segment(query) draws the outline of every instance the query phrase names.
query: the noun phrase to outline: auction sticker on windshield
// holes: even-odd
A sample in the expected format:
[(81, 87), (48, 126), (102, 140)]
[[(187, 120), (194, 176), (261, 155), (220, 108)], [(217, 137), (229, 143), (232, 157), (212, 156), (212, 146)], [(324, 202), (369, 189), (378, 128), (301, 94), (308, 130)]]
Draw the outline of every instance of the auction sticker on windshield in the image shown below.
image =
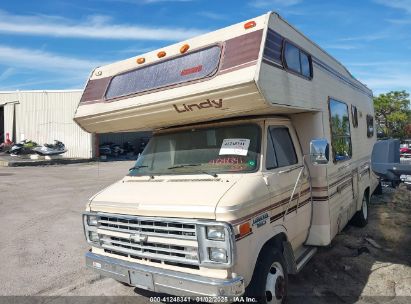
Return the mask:
[(246, 156), (248, 152), (248, 150), (250, 143), (250, 139), (228, 138), (230, 139), (224, 139), (220, 150), (219, 155), (237, 155)]

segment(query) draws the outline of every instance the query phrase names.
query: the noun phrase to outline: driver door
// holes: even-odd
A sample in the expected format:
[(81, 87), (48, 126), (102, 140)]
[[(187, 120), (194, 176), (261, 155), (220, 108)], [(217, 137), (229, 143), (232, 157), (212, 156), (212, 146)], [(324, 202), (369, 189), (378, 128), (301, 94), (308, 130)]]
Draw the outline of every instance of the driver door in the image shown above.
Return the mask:
[[(287, 230), (289, 240), (294, 248), (299, 247), (305, 240), (307, 236), (310, 223), (311, 213), (311, 198), (307, 172), (303, 164), (302, 154), (299, 145), (294, 129), (289, 121), (276, 121), (267, 121), (265, 128), (266, 140), (264, 170), (264, 177), (269, 188), (271, 205), (275, 207), (272, 211), (271, 218), (271, 222), (275, 225), (283, 225)], [(293, 200), (289, 200), (294, 190)]]

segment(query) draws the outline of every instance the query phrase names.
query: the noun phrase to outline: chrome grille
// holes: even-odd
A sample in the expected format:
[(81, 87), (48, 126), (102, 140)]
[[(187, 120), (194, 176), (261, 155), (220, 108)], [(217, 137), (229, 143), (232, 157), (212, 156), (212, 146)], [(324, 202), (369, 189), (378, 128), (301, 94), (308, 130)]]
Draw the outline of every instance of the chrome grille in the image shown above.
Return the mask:
[[(97, 226), (99, 231), (100, 245), (106, 252), (135, 259), (143, 259), (159, 263), (163, 263), (181, 266), (191, 267), (200, 265), (196, 232), (196, 224), (192, 223), (186, 223), (170, 220), (159, 220), (140, 217), (117, 215), (98, 214), (98, 222)], [(178, 244), (177, 240), (188, 240), (193, 242), (192, 246)], [(141, 240), (134, 239), (133, 235), (144, 236)], [(173, 239), (177, 239), (175, 243), (169, 241)], [(114, 236), (110, 231), (116, 232)]]
[(150, 236), (171, 237), (196, 240), (196, 229), (195, 224), (189, 224), (174, 222), (163, 222), (152, 220), (146, 220), (142, 218), (115, 217), (111, 216), (100, 216), (98, 222), (100, 228), (123, 232), (132, 233), (140, 232)]

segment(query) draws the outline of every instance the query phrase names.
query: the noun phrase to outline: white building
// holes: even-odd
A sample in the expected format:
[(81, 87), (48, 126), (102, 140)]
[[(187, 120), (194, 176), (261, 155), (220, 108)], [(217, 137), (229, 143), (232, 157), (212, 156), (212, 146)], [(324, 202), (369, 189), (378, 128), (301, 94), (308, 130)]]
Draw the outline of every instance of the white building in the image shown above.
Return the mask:
[(3, 142), (8, 132), (11, 141), (17, 142), (23, 139), (32, 140), (39, 144), (52, 143), (55, 139), (63, 142), (68, 150), (63, 156), (67, 158), (92, 158), (98, 156), (98, 147), (99, 143), (110, 142), (121, 144), (127, 141), (131, 141), (133, 145), (138, 146), (139, 140), (142, 136), (147, 136), (147, 133), (135, 133), (131, 132), (125, 133), (100, 134), (98, 135), (85, 132), (73, 121), (73, 116), (82, 95), (82, 90), (58, 91), (16, 91), (0, 92), (0, 142)]

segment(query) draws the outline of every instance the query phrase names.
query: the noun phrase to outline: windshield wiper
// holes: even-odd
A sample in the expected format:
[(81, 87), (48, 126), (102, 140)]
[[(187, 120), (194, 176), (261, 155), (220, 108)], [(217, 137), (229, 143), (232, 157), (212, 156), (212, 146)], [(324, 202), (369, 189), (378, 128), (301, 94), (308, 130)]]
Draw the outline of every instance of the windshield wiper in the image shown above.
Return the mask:
[(142, 168), (149, 167), (146, 165), (137, 165), (139, 166), (135, 166), (129, 169), (129, 171)]
[(200, 171), (202, 173), (210, 175), (216, 178), (219, 176), (215, 173), (214, 172)]
[(179, 164), (181, 165), (177, 165), (166, 168), (169, 169), (174, 169), (179, 168), (190, 167), (195, 166), (199, 166), (202, 164)]
[[(190, 167), (199, 166), (203, 164), (179, 164), (181, 165), (177, 165), (167, 168), (168, 169), (172, 169), (181, 168)], [(204, 171), (205, 170), (198, 170), (197, 172), (210, 175), (216, 178), (218, 175), (216, 173)]]

